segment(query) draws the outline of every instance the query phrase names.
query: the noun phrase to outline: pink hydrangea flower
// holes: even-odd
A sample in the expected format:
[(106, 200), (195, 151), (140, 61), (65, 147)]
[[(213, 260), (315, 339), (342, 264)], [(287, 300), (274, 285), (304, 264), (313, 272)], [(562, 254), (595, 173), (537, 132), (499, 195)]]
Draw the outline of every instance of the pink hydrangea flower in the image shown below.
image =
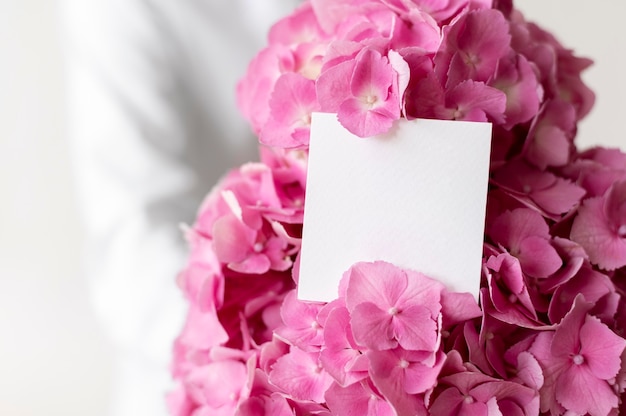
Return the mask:
[(477, 372), (464, 371), (443, 377), (438, 388), (442, 390), (434, 400), (429, 409), (430, 414), (446, 416), (461, 415), (481, 416), (494, 415), (516, 415), (529, 416), (538, 414), (539, 400), (537, 392), (532, 389), (517, 383), (496, 379)]
[(501, 12), (493, 9), (482, 9), (463, 14), (444, 30), (444, 39), (437, 58), (436, 65), (440, 71), (440, 77), (447, 80), (445, 85), (450, 87), (468, 79), (481, 82), (488, 82), (495, 74), (499, 60), (509, 54), (511, 37), (509, 33), (509, 25)]
[(626, 180), (614, 184), (603, 197), (586, 199), (580, 208), (572, 226), (570, 238), (583, 246), (593, 263), (606, 270), (613, 270), (626, 265)]
[(392, 349), (399, 345), (408, 350), (435, 351), (438, 347), (439, 315), (441, 311), (440, 297), (444, 285), (417, 272), (402, 270), (388, 263), (380, 261), (372, 263), (359, 263), (350, 268), (343, 277), (347, 280), (346, 305), (351, 315), (351, 324), (355, 339), (358, 344), (376, 350)]
[[(399, 118), (403, 91), (399, 91), (398, 82), (398, 75), (386, 56), (382, 56), (378, 51), (371, 49), (364, 49), (352, 60), (346, 61), (325, 72), (319, 79), (317, 83), (317, 91), (322, 107), (322, 111), (337, 112), (339, 120), (348, 130), (360, 137), (370, 137), (387, 131), (393, 122)], [(351, 81), (344, 88), (338, 89), (338, 84), (343, 84), (347, 78)]]
[(559, 219), (561, 214), (565, 214), (578, 205), (585, 194), (585, 190), (568, 180), (557, 176), (547, 171), (541, 171), (520, 160), (513, 160), (493, 173), (493, 182), (509, 195), (528, 207), (538, 210), (543, 216), (554, 219)]
[(554, 332), (548, 331), (539, 333), (530, 350), (544, 369), (545, 383), (541, 391), (541, 410), (562, 414), (564, 409), (577, 414), (608, 415), (612, 409), (617, 407), (619, 400), (613, 389), (611, 384), (621, 367), (621, 355), (626, 345), (626, 340), (618, 336), (595, 317), (587, 314), (590, 306), (579, 297), (573, 307)]
[(536, 277), (548, 277), (561, 268), (563, 262), (550, 240), (549, 228), (544, 219), (535, 211), (523, 208), (505, 212), (495, 219), (489, 230), (489, 234), (495, 242), (506, 248), (512, 255), (518, 258), (525, 274)]
[[(525, 20), (509, 1), (473, 0), (308, 0), (271, 28), (267, 45), (252, 62), (237, 91), (238, 105), (263, 143), (260, 163), (248, 163), (228, 174), (206, 198), (193, 225), (183, 230), (190, 247), (189, 260), (176, 280), (189, 304), (188, 318), (174, 346), (172, 372), (179, 386), (167, 401), (174, 416), (253, 415), (357, 415), (498, 414), (530, 416), (541, 413), (619, 415), (626, 386), (626, 282), (626, 154), (614, 149), (593, 149), (580, 153), (574, 143), (577, 122), (588, 112), (595, 97), (579, 77), (591, 61), (576, 57), (549, 33)], [(381, 262), (356, 264), (346, 273), (338, 288), (339, 298), (325, 305), (302, 302), (295, 297), (305, 198), (310, 113), (314, 111), (338, 112), (339, 121), (359, 136), (387, 133), (398, 119), (419, 117), (492, 122), (493, 134), (483, 274), (478, 304), (471, 295), (454, 293), (421, 274)]]

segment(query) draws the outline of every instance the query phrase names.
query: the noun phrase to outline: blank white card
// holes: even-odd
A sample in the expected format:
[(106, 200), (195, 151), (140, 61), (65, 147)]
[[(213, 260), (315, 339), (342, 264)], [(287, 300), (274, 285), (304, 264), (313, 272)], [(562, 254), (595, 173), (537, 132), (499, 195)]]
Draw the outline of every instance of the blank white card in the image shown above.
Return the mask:
[(328, 302), (338, 297), (338, 284), (344, 272), (357, 262), (383, 260), (401, 267), (419, 271), (446, 284), (449, 290), (478, 294), (480, 279), (491, 139), (491, 124), (485, 123), (420, 119), (414, 120), (400, 119), (387, 134), (359, 139), (340, 125), (335, 114), (314, 113), (312, 118), (303, 234), (299, 274), (298, 297), (302, 300)]

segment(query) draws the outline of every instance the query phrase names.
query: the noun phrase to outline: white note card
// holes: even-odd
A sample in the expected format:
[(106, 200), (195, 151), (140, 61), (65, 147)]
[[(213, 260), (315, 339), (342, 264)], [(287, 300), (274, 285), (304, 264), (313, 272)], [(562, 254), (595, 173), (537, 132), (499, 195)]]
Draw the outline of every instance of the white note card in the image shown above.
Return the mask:
[(299, 275), (298, 296), (300, 300), (326, 302), (338, 298), (338, 284), (344, 272), (357, 262), (383, 260), (403, 268), (412, 269), (443, 282), (450, 290), (478, 295), (480, 280), (492, 127), (490, 123), (432, 120), (427, 119), (399, 120), (389, 133), (369, 138), (360, 138), (353, 135), (340, 125), (335, 114), (314, 113), (312, 118), (303, 231)]

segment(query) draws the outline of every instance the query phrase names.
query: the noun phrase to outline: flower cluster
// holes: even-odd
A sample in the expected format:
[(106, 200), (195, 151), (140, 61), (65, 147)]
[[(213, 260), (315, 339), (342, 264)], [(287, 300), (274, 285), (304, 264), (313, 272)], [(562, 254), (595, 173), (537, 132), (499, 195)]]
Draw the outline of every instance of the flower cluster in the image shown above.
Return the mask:
[(595, 96), (580, 80), (579, 75), (591, 62), (575, 57), (546, 32), (524, 20), (508, 1), (474, 0), (310, 0), (288, 17), (277, 23), (269, 33), (269, 44), (250, 64), (247, 75), (238, 86), (238, 99), (242, 112), (249, 120), (262, 143), (283, 148), (307, 148), (311, 111), (336, 112), (341, 124), (356, 135), (364, 137), (386, 132), (398, 118), (428, 118), (494, 122), (510, 133), (516, 126), (532, 127), (524, 152), (531, 162), (541, 168), (563, 165), (568, 161), (576, 121), (590, 110)]
[[(548, 33), (523, 18), (507, 0), (310, 0), (271, 28), (268, 47), (258, 54), (238, 88), (239, 105), (263, 144), (260, 162), (247, 164), (231, 172), (207, 197), (193, 226), (185, 230), (192, 251), (178, 282), (190, 305), (186, 324), (175, 345), (172, 371), (180, 387), (167, 398), (173, 416), (270, 415), (616, 415), (626, 411), (626, 154), (616, 149), (578, 150), (574, 143), (577, 122), (589, 112), (594, 96), (579, 77), (590, 61), (576, 57)], [(335, 301), (324, 304), (300, 302), (295, 295), (304, 205), (310, 116), (313, 111), (335, 112), (345, 128), (362, 137), (385, 132), (399, 119), (418, 117), (492, 122), (493, 133), (482, 280), (477, 302), (472, 295), (452, 293), (431, 278), (381, 262), (356, 264), (344, 274)]]

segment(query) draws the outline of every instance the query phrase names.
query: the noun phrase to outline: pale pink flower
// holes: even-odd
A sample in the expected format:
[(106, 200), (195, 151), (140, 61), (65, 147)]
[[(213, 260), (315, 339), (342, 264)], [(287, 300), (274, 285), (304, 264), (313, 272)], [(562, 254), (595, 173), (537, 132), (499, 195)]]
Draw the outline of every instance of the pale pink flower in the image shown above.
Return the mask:
[(366, 15), (372, 11), (386, 10), (385, 6), (374, 0), (310, 0), (321, 27), (328, 33), (336, 33), (338, 25), (348, 18), (355, 15)]
[(274, 24), (270, 29), (268, 35), (268, 43), (271, 45), (280, 44), (292, 47), (304, 44), (318, 42), (327, 36), (320, 26), (317, 19), (310, 2), (304, 2), (291, 13)]
[(320, 354), (320, 361), (324, 368), (335, 380), (341, 386), (347, 386), (368, 377), (369, 364), (369, 360), (366, 354), (364, 354), (364, 349), (357, 346), (353, 336), (350, 321), (350, 315), (346, 307), (341, 306), (332, 309), (328, 315), (324, 328), (324, 345)]
[[(339, 121), (350, 131), (360, 137), (368, 137), (386, 132), (400, 116), (402, 92), (398, 90), (398, 74), (392, 66), (387, 57), (374, 50), (365, 48), (354, 59), (338, 65), (322, 74), (317, 83), (317, 92), (322, 111), (337, 112)], [(338, 84), (342, 83), (343, 87), (337, 88)]]
[(281, 308), (281, 317), (284, 324), (275, 330), (275, 334), (290, 344), (296, 346), (305, 351), (318, 351), (323, 343), (324, 337), (323, 328), (318, 319), (318, 315), (322, 305), (320, 304), (298, 301), (295, 290), (290, 292), (286, 295)]
[(492, 0), (479, 0), (475, 1), (471, 0), (380, 0), (384, 3), (395, 9), (409, 14), (415, 10), (418, 10), (431, 16), (439, 22), (445, 22), (463, 9), (468, 7), (475, 8), (492, 8)]
[(320, 109), (315, 90), (315, 82), (296, 73), (287, 73), (280, 76), (276, 81), (269, 102), (270, 113), (267, 121), (259, 133), (259, 139), (263, 144), (285, 148), (302, 148), (308, 146), (311, 117), (311, 113)]
[(445, 354), (441, 351), (436, 352), (422, 351), (408, 351), (399, 347), (393, 350), (375, 351), (369, 351), (367, 354), (370, 361), (370, 375), (373, 382), (376, 387), (399, 414), (418, 414), (424, 407), (424, 398), (420, 395), (428, 392), (435, 387), (442, 366), (445, 360)]
[(355, 339), (358, 344), (375, 350), (392, 349), (399, 345), (408, 350), (434, 351), (438, 348), (439, 330), (438, 318), (441, 310), (440, 298), (444, 285), (417, 272), (401, 269), (386, 262), (379, 261), (372, 263), (358, 263), (350, 268), (344, 275), (344, 279), (348, 279), (346, 298), (346, 305), (351, 314), (351, 324)]
[(240, 361), (228, 360), (210, 363), (193, 369), (185, 379), (184, 382), (190, 397), (202, 408), (205, 413), (200, 414), (210, 414), (222, 416), (232, 415), (241, 401), (247, 399), (247, 393), (246, 389), (248, 376), (247, 371), (246, 364)]
[(259, 133), (267, 121), (270, 115), (270, 110), (267, 104), (274, 88), (274, 84), (281, 74), (294, 67), (294, 61), (293, 54), (289, 47), (284, 45), (277, 44), (268, 46), (264, 49), (250, 62), (247, 73), (247, 76), (241, 79), (237, 86), (237, 104), (244, 117), (251, 122), (254, 132)]

